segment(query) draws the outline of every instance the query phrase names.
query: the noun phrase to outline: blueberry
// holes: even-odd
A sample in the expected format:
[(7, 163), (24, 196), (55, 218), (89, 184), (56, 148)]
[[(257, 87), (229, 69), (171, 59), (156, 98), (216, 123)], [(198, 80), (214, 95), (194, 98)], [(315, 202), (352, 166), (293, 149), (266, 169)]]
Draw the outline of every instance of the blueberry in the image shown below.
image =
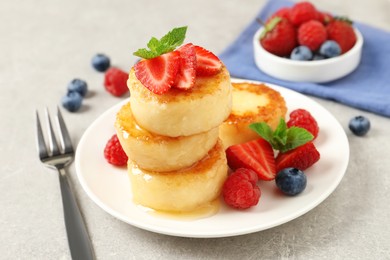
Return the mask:
[(92, 59), (92, 65), (97, 71), (101, 72), (105, 72), (110, 66), (110, 61), (109, 57), (103, 54), (96, 54)]
[(370, 127), (370, 122), (366, 117), (362, 116), (356, 116), (349, 121), (349, 128), (352, 132), (354, 134), (358, 136), (364, 136), (369, 131)]
[(292, 52), (291, 53), (290, 58), (293, 60), (303, 60), (301, 61), (307, 60), (311, 60), (313, 56), (312, 52), (311, 51), (308, 47), (304, 46), (299, 46), (295, 48), (294, 48)]
[(286, 168), (280, 171), (277, 173), (275, 180), (277, 186), (283, 193), (287, 195), (292, 196), (296, 195), (300, 193), (306, 188), (306, 184), (307, 182), (305, 174), (300, 170), (296, 168)]
[(83, 97), (85, 97), (86, 93), (87, 93), (88, 89), (87, 83), (83, 80), (79, 79), (73, 79), (68, 85), (68, 92), (77, 92)]
[(330, 58), (338, 56), (341, 54), (341, 49), (338, 43), (332, 40), (327, 40), (320, 46), (319, 53), (324, 56), (328, 58)]
[(312, 61), (313, 60), (323, 60), (327, 58), (319, 54), (314, 54)]
[(71, 112), (75, 112), (79, 110), (81, 106), (83, 97), (77, 92), (75, 91), (69, 91), (62, 99), (61, 101), (64, 108)]

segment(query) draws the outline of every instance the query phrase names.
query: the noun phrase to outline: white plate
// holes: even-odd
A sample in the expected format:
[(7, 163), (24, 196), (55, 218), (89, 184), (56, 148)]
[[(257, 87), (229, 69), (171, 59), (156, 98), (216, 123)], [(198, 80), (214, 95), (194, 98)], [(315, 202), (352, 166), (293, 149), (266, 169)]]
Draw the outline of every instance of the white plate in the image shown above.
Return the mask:
[(349, 145), (345, 132), (336, 119), (326, 110), (316, 102), (301, 94), (272, 84), (267, 84), (280, 92), (285, 99), (289, 110), (304, 108), (310, 111), (317, 120), (320, 128), (320, 133), (315, 142), (316, 146), (321, 154), (321, 158), (317, 164), (306, 170), (307, 180), (307, 186), (303, 193), (295, 197), (284, 196), (277, 192), (273, 181), (260, 183), (262, 195), (258, 205), (246, 211), (233, 210), (222, 203), (220, 211), (211, 217), (189, 221), (170, 219), (149, 214), (133, 203), (129, 181), (125, 168), (113, 167), (106, 162), (103, 155), (103, 150), (108, 139), (115, 133), (114, 124), (116, 113), (127, 100), (116, 105), (100, 116), (86, 131), (82, 137), (78, 146), (75, 161), (78, 178), (83, 188), (91, 199), (104, 210), (113, 216), (136, 227), (163, 234), (186, 237), (224, 237), (252, 233), (277, 226), (299, 217), (315, 207), (327, 198), (339, 184), (347, 168), (349, 157)]

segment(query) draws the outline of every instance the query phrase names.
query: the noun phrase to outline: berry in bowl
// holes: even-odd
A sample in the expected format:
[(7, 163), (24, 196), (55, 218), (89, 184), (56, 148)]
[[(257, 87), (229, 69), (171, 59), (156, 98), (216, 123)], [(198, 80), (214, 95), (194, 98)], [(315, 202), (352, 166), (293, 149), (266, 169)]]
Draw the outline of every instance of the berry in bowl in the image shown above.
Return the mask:
[(347, 75), (356, 69), (360, 62), (363, 43), (363, 38), (360, 32), (353, 26), (351, 21), (343, 17), (334, 17), (330, 14), (319, 11), (310, 3), (306, 2), (300, 2), (289, 8), (285, 7), (274, 13), (256, 33), (253, 38), (254, 54), (255, 62), (259, 69), (265, 73), (273, 77), (284, 80), (300, 82), (312, 82), (317, 83), (333, 81)]

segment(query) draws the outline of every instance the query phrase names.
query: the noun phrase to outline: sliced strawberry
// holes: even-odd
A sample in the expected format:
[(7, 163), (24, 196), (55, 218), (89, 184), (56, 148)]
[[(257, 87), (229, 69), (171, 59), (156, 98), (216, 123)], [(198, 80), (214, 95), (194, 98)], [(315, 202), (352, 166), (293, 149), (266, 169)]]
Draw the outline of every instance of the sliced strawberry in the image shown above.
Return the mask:
[(300, 169), (301, 171), (305, 170), (311, 166), (315, 163), (320, 159), (320, 154), (312, 142), (310, 142), (298, 147), (294, 149), (284, 153), (279, 153), (276, 159), (276, 168), (277, 172), (285, 168), (291, 167)]
[(135, 74), (138, 80), (147, 88), (154, 93), (160, 95), (168, 91), (172, 86), (175, 80), (179, 67), (179, 60), (180, 56), (178, 52), (174, 51), (162, 55), (152, 59), (148, 59), (140, 61), (134, 66)]
[(270, 144), (264, 139), (260, 138), (260, 139), (255, 140), (241, 144), (234, 145), (229, 147), (226, 151), (227, 158), (229, 167), (233, 170), (240, 168), (247, 168), (252, 170), (257, 173), (259, 179), (264, 180), (273, 180), (276, 174), (274, 154), (273, 150)]
[(180, 56), (180, 65), (178, 73), (175, 82), (173, 86), (180, 89), (189, 89), (193, 87), (195, 82), (196, 72), (196, 57), (195, 48), (193, 44), (189, 43), (176, 50), (179, 52)]
[(197, 61), (197, 66), (196, 71), (197, 75), (202, 76), (212, 76), (218, 73), (222, 68), (222, 64), (218, 57), (211, 52), (199, 46), (195, 46), (196, 57)]

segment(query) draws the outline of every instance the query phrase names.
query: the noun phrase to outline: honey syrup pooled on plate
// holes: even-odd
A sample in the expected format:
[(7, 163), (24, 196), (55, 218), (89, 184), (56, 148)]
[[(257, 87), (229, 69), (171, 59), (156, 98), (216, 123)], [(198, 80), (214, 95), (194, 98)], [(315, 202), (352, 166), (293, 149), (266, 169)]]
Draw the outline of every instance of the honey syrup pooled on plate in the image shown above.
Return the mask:
[(220, 208), (220, 199), (218, 198), (214, 200), (203, 205), (192, 211), (184, 212), (162, 211), (153, 209), (137, 204), (140, 209), (149, 214), (152, 216), (174, 220), (185, 221), (191, 221), (210, 217), (218, 213), (218, 212)]

